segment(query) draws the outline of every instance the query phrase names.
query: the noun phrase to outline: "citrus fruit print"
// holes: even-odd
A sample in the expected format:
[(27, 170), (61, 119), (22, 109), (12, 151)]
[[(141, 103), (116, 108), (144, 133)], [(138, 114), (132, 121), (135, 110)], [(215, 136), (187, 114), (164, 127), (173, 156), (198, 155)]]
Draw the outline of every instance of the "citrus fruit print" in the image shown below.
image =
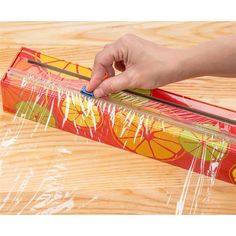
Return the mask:
[(231, 176), (234, 183), (236, 183), (236, 166), (234, 166), (231, 171)]
[(24, 118), (34, 121), (44, 124), (48, 124), (48, 126), (52, 127), (56, 127), (56, 120), (55, 118), (50, 112), (47, 108), (39, 104), (32, 102), (24, 102), (24, 101), (16, 104), (16, 107), (17, 115), (20, 117), (24, 115)]
[[(109, 95), (109, 100), (113, 102), (115, 102), (119, 104), (123, 103), (123, 104), (127, 105), (127, 104), (132, 106), (135, 107), (139, 107), (148, 111), (150, 111), (157, 114), (161, 114), (162, 112), (159, 110), (160, 106), (159, 108), (156, 102), (155, 104), (155, 108), (153, 108), (153, 101), (148, 98), (143, 97), (131, 94), (124, 92), (118, 92), (120, 93), (116, 93)], [(145, 95), (149, 95), (150, 97), (150, 90), (138, 89), (131, 90)]]
[[(228, 143), (224, 141), (216, 138), (216, 139), (211, 135), (206, 134), (188, 130), (184, 130), (180, 135), (180, 142), (184, 149), (188, 152), (192, 154), (192, 156), (198, 159), (204, 159), (207, 161), (218, 160), (222, 159), (227, 150)], [(206, 127), (211, 128), (216, 131), (216, 127), (213, 126), (208, 124), (205, 124)]]
[(145, 95), (149, 95), (150, 97), (151, 93), (151, 90), (149, 89), (132, 89), (132, 91), (140, 93)]
[(181, 130), (166, 123), (146, 118), (143, 119), (139, 116), (132, 112), (117, 112), (115, 116), (115, 120), (114, 125), (112, 128), (116, 139), (125, 147), (132, 151), (142, 155), (162, 160), (168, 160), (178, 158), (180, 157), (183, 150), (178, 140), (178, 136)]
[[(62, 69), (78, 74), (89, 77), (91, 77), (91, 75), (92, 71), (88, 68), (77, 65), (79, 64), (74, 64), (66, 61), (55, 58), (42, 54), (40, 54), (40, 61), (45, 64), (46, 64)], [(73, 76), (67, 75), (66, 76), (68, 79), (77, 80), (79, 79)], [(61, 73), (57, 72), (47, 69), (53, 74), (59, 74)]]
[(90, 99), (79, 96), (80, 97), (73, 102), (71, 98), (69, 97), (64, 100), (61, 107), (64, 117), (67, 117), (67, 121), (68, 120), (73, 123), (80, 127), (91, 128), (93, 127), (96, 128), (102, 123), (102, 117), (97, 106), (93, 103)]
[(123, 92), (120, 92), (116, 93), (109, 95), (109, 100), (115, 102), (127, 104), (137, 107), (142, 107), (149, 102), (149, 99), (142, 97), (131, 94), (130, 94)]

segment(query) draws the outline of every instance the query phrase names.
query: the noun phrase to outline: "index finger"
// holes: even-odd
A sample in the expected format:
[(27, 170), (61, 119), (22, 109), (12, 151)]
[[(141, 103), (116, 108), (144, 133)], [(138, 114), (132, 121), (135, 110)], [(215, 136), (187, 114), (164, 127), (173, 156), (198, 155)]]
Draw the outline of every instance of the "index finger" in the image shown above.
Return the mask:
[(102, 82), (103, 81), (106, 74), (110, 74), (111, 71), (114, 71), (113, 67), (113, 63), (115, 62), (116, 55), (116, 50), (114, 44), (110, 44), (112, 45), (105, 46), (103, 50), (96, 55), (94, 62), (93, 71), (91, 79), (87, 87), (88, 92), (89, 91), (92, 91), (96, 89)]

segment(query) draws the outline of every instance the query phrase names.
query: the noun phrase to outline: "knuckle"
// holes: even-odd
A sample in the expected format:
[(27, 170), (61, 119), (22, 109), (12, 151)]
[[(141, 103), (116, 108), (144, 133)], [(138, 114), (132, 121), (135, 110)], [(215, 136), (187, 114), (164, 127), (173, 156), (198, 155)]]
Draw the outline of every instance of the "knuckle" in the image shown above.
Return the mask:
[(101, 51), (97, 53), (95, 57), (95, 62), (99, 62), (101, 60), (103, 53), (103, 51)]
[(125, 35), (121, 36), (120, 40), (121, 42), (126, 44), (129, 43), (130, 43), (130, 42), (134, 37), (134, 35), (127, 33), (129, 34), (123, 34)]
[(109, 43), (104, 45), (104, 49), (109, 49), (111, 46), (111, 44)]

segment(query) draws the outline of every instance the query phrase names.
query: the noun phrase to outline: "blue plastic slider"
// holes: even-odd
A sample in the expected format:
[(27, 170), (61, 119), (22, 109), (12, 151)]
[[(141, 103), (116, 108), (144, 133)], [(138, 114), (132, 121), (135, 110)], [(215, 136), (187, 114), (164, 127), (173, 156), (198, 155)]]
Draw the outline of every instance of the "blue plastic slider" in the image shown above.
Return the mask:
[(86, 89), (86, 85), (84, 85), (81, 89), (81, 93), (88, 96), (93, 97), (94, 97), (94, 96), (93, 92), (88, 92)]

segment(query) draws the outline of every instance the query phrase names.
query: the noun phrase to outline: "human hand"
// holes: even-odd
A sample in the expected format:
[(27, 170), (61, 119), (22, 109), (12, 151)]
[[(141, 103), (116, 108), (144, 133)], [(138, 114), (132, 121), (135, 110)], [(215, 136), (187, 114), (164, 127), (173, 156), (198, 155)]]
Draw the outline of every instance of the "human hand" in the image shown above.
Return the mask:
[[(174, 49), (167, 48), (146, 40), (140, 38), (136, 36), (127, 34), (114, 42), (105, 46), (103, 50), (97, 54), (95, 58), (92, 77), (90, 82), (87, 87), (87, 91), (94, 91), (94, 97), (102, 97), (126, 89), (140, 88), (141, 89), (150, 89), (162, 86), (174, 82), (185, 79), (185, 76), (182, 69), (183, 68), (182, 63), (184, 61), (186, 54), (186, 50)], [(115, 75), (114, 67), (122, 73)], [(109, 78), (104, 80), (105, 73)]]

